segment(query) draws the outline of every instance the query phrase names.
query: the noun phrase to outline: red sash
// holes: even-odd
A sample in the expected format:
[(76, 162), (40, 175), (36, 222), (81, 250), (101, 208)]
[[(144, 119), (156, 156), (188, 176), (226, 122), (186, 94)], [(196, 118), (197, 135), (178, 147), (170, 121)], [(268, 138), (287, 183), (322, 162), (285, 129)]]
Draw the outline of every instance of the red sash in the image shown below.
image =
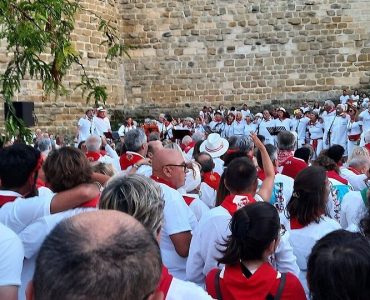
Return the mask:
[(0, 207), (1, 207), (5, 204), (9, 202), (12, 202), (19, 197), (21, 196), (9, 195), (10, 196), (4, 195), (0, 195)]
[(101, 156), (101, 154), (97, 152), (88, 152), (85, 154), (87, 158), (90, 162), (95, 162), (99, 160)]
[(156, 290), (157, 292), (161, 292), (164, 294), (164, 298), (162, 299), (166, 299), (169, 289), (173, 279), (173, 277), (170, 273), (169, 275), (168, 269), (164, 266), (162, 266), (162, 271), (160, 281)]
[(327, 171), (327, 176), (332, 179), (334, 179), (346, 185), (348, 185), (348, 181), (339, 175), (336, 171), (332, 170), (333, 171)]
[(190, 206), (191, 204), (196, 198), (188, 196), (182, 195), (184, 196), (182, 196), (187, 205)]
[(218, 173), (214, 172), (207, 172), (203, 174), (203, 182), (210, 186), (212, 188), (217, 191), (219, 186), (220, 180), (220, 176)]
[(144, 158), (140, 155), (136, 153), (132, 152), (127, 152), (123, 154), (122, 154), (120, 158), (120, 162), (121, 170), (125, 170), (129, 167), (133, 165), (139, 161), (143, 159)]
[(157, 182), (160, 183), (164, 184), (174, 189), (176, 189), (170, 182), (164, 179), (154, 175), (152, 175), (151, 178), (152, 179)]
[(255, 203), (256, 201), (252, 195), (250, 194), (237, 195), (229, 194), (231, 195), (226, 196), (221, 205), (223, 207), (233, 216), (233, 215), (238, 209), (243, 207), (246, 205), (251, 203)]

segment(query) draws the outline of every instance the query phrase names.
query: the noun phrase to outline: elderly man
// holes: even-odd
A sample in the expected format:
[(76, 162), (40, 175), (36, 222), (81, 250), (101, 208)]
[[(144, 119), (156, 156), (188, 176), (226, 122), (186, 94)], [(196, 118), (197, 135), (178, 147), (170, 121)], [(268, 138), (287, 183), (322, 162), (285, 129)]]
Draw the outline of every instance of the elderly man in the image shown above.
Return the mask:
[(109, 120), (107, 116), (106, 115), (106, 109), (103, 107), (101, 106), (97, 108), (97, 115), (93, 118), (93, 122), (95, 127), (95, 133), (100, 136), (102, 136), (105, 134), (103, 133), (111, 132), (111, 125)]
[(323, 149), (328, 149), (330, 146), (331, 135), (332, 131), (331, 131), (334, 120), (336, 116), (336, 111), (335, 106), (333, 102), (329, 100), (326, 100), (324, 104), (324, 110), (321, 116), (323, 120), (324, 126), (323, 145)]
[(137, 128), (130, 131), (126, 134), (124, 144), (127, 151), (121, 155), (120, 160), (120, 164), (122, 171), (126, 171), (128, 172), (133, 168), (137, 169), (136, 173), (144, 175), (150, 177), (152, 174), (152, 170), (151, 166), (144, 164), (138, 164), (139, 162), (144, 160), (147, 154), (148, 148), (147, 138), (143, 130)]
[(340, 145), (345, 149), (345, 153), (344, 156), (347, 156), (347, 133), (346, 135), (348, 123), (350, 119), (349, 115), (345, 113), (345, 105), (341, 104), (338, 104), (336, 108), (336, 115), (329, 128), (330, 132), (330, 145)]
[(304, 115), (304, 113), (301, 108), (294, 110), (294, 117), (291, 122), (292, 126), (291, 130), (297, 132), (297, 140), (298, 138), (297, 145), (297, 149), (302, 147), (305, 143), (305, 141), (307, 130), (307, 126), (310, 120), (309, 118)]
[(164, 265), (168, 268), (170, 273), (175, 277), (181, 279), (185, 279), (186, 263), (192, 236), (191, 231), (195, 229), (197, 225), (197, 221), (195, 216), (184, 200), (182, 196), (177, 190), (185, 184), (185, 174), (187, 170), (186, 164), (182, 155), (179, 151), (172, 149), (163, 149), (155, 153), (152, 163), (153, 169), (152, 179), (160, 183), (165, 202), (164, 213), (164, 223), (160, 242), (160, 246)]
[(370, 176), (369, 170), (370, 166), (370, 159), (367, 157), (359, 157), (353, 159), (348, 162), (348, 167), (343, 167), (340, 169), (340, 173), (343, 178), (347, 179), (355, 191), (360, 191), (366, 188), (367, 188), (367, 184), (368, 176)]
[(132, 217), (117, 211), (98, 211), (85, 213), (65, 220), (59, 223), (43, 243), (37, 260), (35, 274), (27, 292), (27, 300), (59, 299), (61, 300), (94, 299), (128, 300), (135, 299), (158, 299), (154, 292), (160, 279), (162, 265), (159, 248), (154, 236)]

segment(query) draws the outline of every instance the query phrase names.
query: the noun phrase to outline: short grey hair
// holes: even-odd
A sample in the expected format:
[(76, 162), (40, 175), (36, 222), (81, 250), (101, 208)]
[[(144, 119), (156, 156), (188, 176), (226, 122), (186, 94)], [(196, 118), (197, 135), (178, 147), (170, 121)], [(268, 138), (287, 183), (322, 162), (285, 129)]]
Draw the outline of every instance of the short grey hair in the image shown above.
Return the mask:
[(356, 168), (360, 168), (364, 166), (366, 166), (368, 168), (370, 165), (370, 159), (367, 157), (357, 157), (348, 162), (348, 166), (351, 167)]
[(147, 143), (147, 138), (143, 130), (138, 128), (131, 130), (127, 132), (124, 139), (124, 143), (126, 148), (126, 151), (137, 152), (139, 151), (142, 146), (146, 143)]
[(254, 148), (254, 144), (252, 140), (249, 136), (238, 136), (236, 141), (235, 144), (236, 148), (240, 150), (238, 151), (247, 152), (252, 151)]
[(205, 140), (205, 134), (199, 131), (195, 132), (192, 136), (193, 141), (196, 142)]
[(324, 103), (324, 105), (326, 105), (333, 108), (334, 106), (335, 108), (335, 106), (334, 102), (330, 100), (326, 100)]
[(160, 187), (151, 179), (142, 175), (134, 174), (126, 176), (120, 175), (116, 175), (109, 180), (101, 195), (99, 205), (99, 209), (117, 210), (128, 214), (132, 216), (140, 222), (146, 228), (156, 236), (160, 231), (163, 221), (163, 217), (164, 201)]
[(91, 135), (86, 139), (85, 146), (86, 144), (87, 151), (92, 152), (96, 152), (100, 151), (101, 144), (101, 140), (100, 136), (96, 135)]
[(277, 146), (279, 150), (294, 150), (296, 143), (297, 140), (296, 135), (289, 131), (282, 131), (278, 133), (277, 138)]
[(37, 142), (37, 146), (40, 152), (48, 151), (52, 149), (52, 146), (50, 138), (42, 138), (41, 140)]
[(182, 140), (182, 144), (189, 143), (191, 143), (193, 141), (191, 136), (187, 135), (185, 136), (184, 136)]

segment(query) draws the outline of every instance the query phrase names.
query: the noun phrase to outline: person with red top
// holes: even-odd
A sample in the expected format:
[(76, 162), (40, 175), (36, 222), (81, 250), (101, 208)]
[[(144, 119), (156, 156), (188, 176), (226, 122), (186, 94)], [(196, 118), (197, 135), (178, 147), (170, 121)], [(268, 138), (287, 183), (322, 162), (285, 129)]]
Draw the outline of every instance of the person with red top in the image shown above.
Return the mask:
[[(257, 193), (258, 180), (256, 168), (251, 160), (246, 157), (237, 158), (231, 161), (225, 171), (224, 183), (230, 194), (226, 196), (221, 205), (210, 210), (200, 221), (199, 225), (193, 233), (186, 270), (187, 279), (201, 285), (209, 271), (217, 266), (217, 258), (221, 257), (221, 245), (230, 233), (228, 225), (234, 213), (243, 206), (260, 201), (268, 202), (271, 197), (275, 174), (274, 167), (270, 159), (265, 147), (255, 134), (250, 135), (255, 145), (261, 152), (263, 166), (266, 177)], [(294, 273), (299, 272), (290, 246), (286, 243), (288, 239), (282, 239), (282, 243), (279, 244), (274, 263), (280, 271), (291, 271)]]
[(269, 262), (269, 257), (276, 251), (280, 238), (280, 223), (279, 216), (276, 210), (272, 205), (262, 202), (247, 205), (236, 211), (232, 218), (230, 225), (231, 234), (225, 242), (226, 249), (222, 251), (223, 256), (218, 261), (219, 264), (225, 265), (221, 270), (216, 268), (211, 270), (206, 277), (206, 289), (212, 297), (221, 300), (257, 299), (266, 300), (270, 299), (281, 300), (305, 300), (306, 298), (303, 288), (298, 279), (293, 273), (281, 273), (273, 268)]
[(306, 279), (307, 267), (307, 260), (313, 246), (319, 239), (328, 233), (341, 228), (339, 223), (327, 216), (328, 197), (330, 192), (330, 183), (325, 169), (321, 167), (308, 167), (300, 172), (297, 176), (294, 182), (294, 187), (293, 194), (287, 206), (287, 218), (283, 219), (282, 223), (290, 234), (289, 240), (293, 248), (294, 253), (297, 258), (297, 262), (300, 269), (299, 278), (308, 296), (308, 291)]
[[(45, 174), (46, 184), (55, 193), (59, 193), (73, 188), (81, 184), (87, 184), (93, 181), (93, 175), (92, 168), (84, 153), (75, 148), (69, 147), (63, 147), (51, 152), (43, 165), (43, 169)], [(33, 274), (36, 258), (42, 243), (45, 238), (58, 223), (64, 219), (87, 211), (96, 210), (101, 193), (95, 196), (91, 195), (89, 201), (79, 205), (77, 207), (55, 214), (41, 217), (25, 228), (19, 235), (25, 250), (25, 255), (24, 265), (22, 273), (22, 283), (19, 295), (23, 295), (29, 280), (31, 280)]]
[[(110, 180), (102, 193), (99, 205), (99, 209), (112, 210), (117, 210), (128, 214), (134, 217), (155, 236), (158, 241), (160, 241), (161, 229), (163, 225), (163, 216), (164, 202), (159, 185), (150, 179), (141, 175), (116, 176)], [(193, 283), (184, 281), (176, 278), (171, 275), (166, 267), (162, 265), (162, 275), (156, 291), (163, 294), (165, 300), (185, 300), (189, 299), (206, 300), (212, 299), (204, 290)]]
[(278, 158), (277, 156), (279, 166), (283, 166), (286, 161), (290, 158), (294, 156), (294, 150), (296, 149), (297, 137), (296, 135), (291, 132), (287, 131), (282, 131), (278, 133), (277, 138)]
[(189, 251), (190, 242), (192, 238), (192, 233), (198, 224), (196, 217), (185, 201), (181, 194), (177, 189), (184, 186), (187, 169), (187, 165), (184, 160), (182, 153), (178, 150), (165, 148), (156, 152), (152, 161), (153, 174), (151, 178), (159, 183), (162, 191), (165, 203), (164, 210), (164, 221), (163, 228), (161, 233), (160, 246), (164, 265), (168, 268), (169, 272), (175, 277), (179, 279), (185, 279), (185, 273), (186, 263)]

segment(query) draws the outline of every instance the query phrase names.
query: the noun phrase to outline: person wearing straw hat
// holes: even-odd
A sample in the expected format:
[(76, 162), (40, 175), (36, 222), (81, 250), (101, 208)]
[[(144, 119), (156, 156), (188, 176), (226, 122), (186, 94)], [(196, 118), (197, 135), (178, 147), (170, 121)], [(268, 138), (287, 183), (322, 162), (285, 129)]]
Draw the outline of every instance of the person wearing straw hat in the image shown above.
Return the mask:
[(223, 168), (224, 162), (220, 157), (224, 154), (225, 154), (229, 147), (229, 142), (218, 134), (216, 133), (211, 133), (207, 138), (201, 145), (200, 148), (200, 152), (206, 152), (210, 154), (213, 159), (215, 166), (214, 171), (221, 175), (223, 172)]

